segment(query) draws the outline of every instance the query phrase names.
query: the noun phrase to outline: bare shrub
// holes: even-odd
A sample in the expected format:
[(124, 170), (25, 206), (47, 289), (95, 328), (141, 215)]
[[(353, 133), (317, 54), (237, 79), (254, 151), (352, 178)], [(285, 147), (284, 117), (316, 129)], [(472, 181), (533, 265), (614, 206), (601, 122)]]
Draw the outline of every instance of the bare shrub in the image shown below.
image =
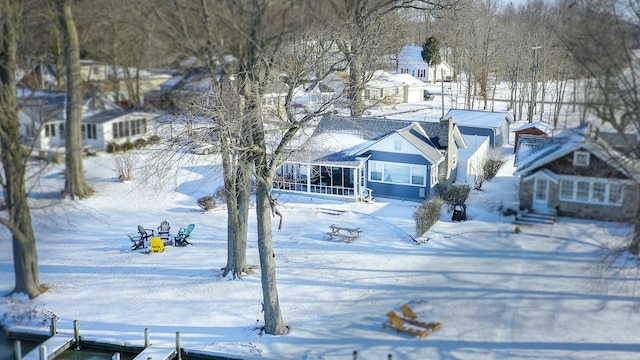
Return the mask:
[(490, 180), (495, 177), (497, 173), (502, 166), (506, 162), (506, 158), (504, 154), (498, 150), (492, 149), (488, 153), (482, 164), (482, 174), (484, 175), (484, 179)]
[(130, 151), (135, 149), (135, 145), (134, 144), (130, 142), (125, 142), (127, 143), (122, 144), (122, 150), (126, 152), (126, 151)]
[(107, 148), (106, 149), (108, 153), (117, 153), (122, 151), (122, 148), (120, 144), (112, 142), (111, 142), (107, 144)]
[(226, 202), (227, 194), (227, 192), (224, 186), (221, 186), (217, 188), (214, 194), (215, 199), (216, 199), (222, 202)]
[(159, 144), (161, 140), (160, 136), (156, 134), (149, 136), (148, 142), (149, 144), (154, 145)]
[(425, 201), (420, 207), (415, 210), (413, 215), (416, 222), (416, 232), (418, 236), (421, 236), (433, 226), (440, 218), (442, 206), (443, 206), (445, 202), (440, 196), (437, 196)]
[(145, 147), (149, 145), (148, 144), (147, 140), (143, 139), (144, 138), (140, 138), (134, 141), (134, 145), (136, 149), (140, 149)]
[(447, 204), (449, 209), (452, 209), (456, 204), (461, 203), (465, 203), (469, 196), (471, 189), (469, 185), (439, 185), (437, 189), (437, 193), (440, 198)]
[(197, 203), (200, 208), (201, 208), (206, 212), (215, 208), (216, 204), (217, 204), (214, 196), (210, 195), (206, 195), (208, 196), (204, 196), (197, 199)]
[(117, 176), (122, 181), (132, 180), (133, 179), (134, 157), (131, 153), (124, 153), (124, 154), (117, 156), (115, 160)]

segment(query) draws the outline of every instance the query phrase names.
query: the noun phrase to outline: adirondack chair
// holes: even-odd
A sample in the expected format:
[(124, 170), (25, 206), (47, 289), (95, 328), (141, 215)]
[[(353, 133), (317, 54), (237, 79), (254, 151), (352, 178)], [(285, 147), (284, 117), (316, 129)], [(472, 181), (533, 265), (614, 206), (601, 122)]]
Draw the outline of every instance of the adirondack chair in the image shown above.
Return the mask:
[(164, 244), (163, 240), (159, 237), (151, 237), (150, 240), (150, 250), (152, 253), (155, 252), (163, 252), (164, 250)]
[(438, 330), (441, 326), (441, 322), (423, 322), (417, 319), (417, 316), (409, 304), (405, 304), (399, 307), (403, 314), (403, 320), (408, 323), (424, 328), (432, 332)]
[(187, 239), (189, 238), (195, 227), (195, 224), (189, 224), (187, 228), (181, 227), (178, 232), (176, 237), (174, 237), (174, 246), (185, 246), (189, 244), (191, 244)]
[(139, 235), (135, 236), (128, 235), (133, 244), (132, 245), (132, 251), (146, 247), (145, 242), (148, 242), (151, 237), (154, 236), (152, 229), (146, 229), (141, 224), (137, 227)]
[(399, 316), (392, 310), (387, 313), (388, 321), (383, 323), (383, 327), (392, 328), (398, 332), (402, 332), (408, 334), (413, 335), (421, 339), (422, 338), (428, 335), (430, 331), (426, 329), (417, 327), (407, 326), (404, 320)]
[(157, 229), (157, 236), (162, 239), (165, 244), (171, 241), (170, 238), (170, 225), (168, 221), (164, 220)]

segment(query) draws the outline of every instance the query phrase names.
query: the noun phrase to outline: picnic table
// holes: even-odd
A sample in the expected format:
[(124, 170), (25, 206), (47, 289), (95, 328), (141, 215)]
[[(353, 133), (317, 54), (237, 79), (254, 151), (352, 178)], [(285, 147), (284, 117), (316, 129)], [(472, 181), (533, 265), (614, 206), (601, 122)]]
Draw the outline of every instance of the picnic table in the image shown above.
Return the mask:
[(347, 242), (351, 242), (352, 241), (359, 236), (360, 231), (361, 232), (360, 228), (353, 228), (340, 226), (340, 225), (334, 224), (330, 225), (331, 231), (327, 233), (331, 239), (338, 238), (342, 239)]

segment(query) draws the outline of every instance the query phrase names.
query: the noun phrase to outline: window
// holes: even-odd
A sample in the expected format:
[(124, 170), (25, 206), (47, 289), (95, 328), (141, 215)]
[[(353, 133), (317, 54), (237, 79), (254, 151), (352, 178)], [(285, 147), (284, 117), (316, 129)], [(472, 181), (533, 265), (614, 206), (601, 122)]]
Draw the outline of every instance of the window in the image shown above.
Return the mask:
[(402, 149), (402, 142), (400, 141), (395, 141), (394, 144), (394, 150), (399, 151), (403, 150)]
[(371, 99), (370, 89), (369, 91), (368, 89), (364, 91), (364, 99), (369, 100)]
[(43, 136), (48, 137), (55, 137), (56, 135), (56, 130), (55, 132), (56, 126), (52, 124), (46, 124), (48, 125), (44, 125), (45, 135)]
[[(125, 120), (112, 124), (112, 130), (114, 139), (122, 137), (133, 136), (137, 135), (146, 134), (147, 128), (146, 119), (142, 118), (142, 119)], [(95, 124), (90, 124), (89, 133), (89, 138), (97, 139), (97, 129)]]
[(621, 184), (611, 183), (609, 184), (608, 201), (610, 203), (617, 204), (621, 204), (622, 202), (622, 190), (623, 188)]
[(577, 186), (576, 199), (582, 201), (588, 201), (589, 199), (589, 195), (590, 183), (585, 181), (577, 181)]
[(438, 167), (439, 166), (435, 165), (431, 167), (431, 185), (434, 185), (438, 183)]
[(597, 183), (597, 182), (592, 184), (592, 201), (601, 203), (605, 202), (606, 184), (604, 183)]
[(571, 200), (573, 199), (574, 189), (574, 182), (570, 180), (561, 180), (560, 185), (560, 199), (563, 200)]
[(590, 153), (583, 151), (575, 151), (574, 153), (573, 164), (574, 166), (578, 166), (583, 167), (589, 166), (590, 154)]
[(388, 183), (402, 184), (422, 186), (425, 186), (426, 167), (421, 165), (398, 164), (394, 163), (387, 163), (375, 161), (369, 161), (369, 181), (378, 181)]
[(611, 182), (606, 180), (596, 179), (578, 179), (566, 178), (560, 180), (559, 199), (565, 201), (600, 204), (609, 204), (618, 205), (622, 204), (623, 196), (623, 184)]

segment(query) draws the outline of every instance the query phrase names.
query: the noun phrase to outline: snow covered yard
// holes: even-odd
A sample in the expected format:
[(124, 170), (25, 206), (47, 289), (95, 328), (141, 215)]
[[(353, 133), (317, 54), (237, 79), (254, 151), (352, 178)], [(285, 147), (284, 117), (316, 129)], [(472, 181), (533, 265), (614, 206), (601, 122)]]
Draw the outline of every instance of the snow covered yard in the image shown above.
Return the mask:
[[(627, 225), (594, 223), (562, 217), (554, 226), (522, 226), (517, 234), (512, 216), (503, 216), (498, 210), (517, 206), (517, 181), (508, 165), (479, 191), (473, 191), (467, 204), (468, 222), (451, 222), (449, 212), (422, 238), (430, 241), (418, 246), (414, 244), (415, 226), (412, 215), (417, 203), (380, 199), (374, 204), (348, 203), (281, 195), (277, 198), (284, 217), (283, 230), (274, 232), (280, 302), (286, 323), (291, 326), (291, 334), (275, 337), (259, 333), (262, 320), (260, 278), (256, 273), (234, 281), (218, 277), (226, 261), (226, 211), (223, 205), (205, 214), (196, 206), (196, 198), (214, 192), (220, 181), (215, 168), (206, 165), (207, 157), (195, 157), (177, 172), (166, 172), (171, 183), (143, 182), (140, 172), (135, 181), (118, 182), (111, 155), (101, 154), (84, 162), (89, 180), (98, 193), (91, 199), (33, 211), (38, 244), (41, 280), (50, 290), (31, 303), (21, 298), (2, 299), (0, 311), (9, 313), (32, 308), (59, 316), (58, 329), (71, 332), (73, 320), (79, 320), (82, 336), (142, 346), (144, 328), (150, 328), (152, 344), (172, 347), (176, 331), (181, 331), (183, 347), (274, 359), (351, 359), (355, 349), (360, 359), (423, 359), (633, 359), (639, 354), (636, 268), (614, 271), (601, 265), (608, 248), (619, 244), (630, 229)], [(167, 247), (163, 253), (143, 254), (131, 251), (127, 233), (133, 234), (138, 224), (153, 228), (168, 219), (174, 232), (181, 226), (196, 223), (191, 246), (181, 248)], [(442, 322), (442, 328), (421, 340), (381, 327), (389, 310), (398, 311), (401, 304), (410, 303), (420, 320)], [(0, 293), (10, 292), (14, 283), (10, 235), (1, 227), (0, 278)], [(326, 239), (330, 224), (360, 227), (363, 231), (353, 243)], [(250, 227), (248, 263), (259, 269), (255, 227)], [(57, 188), (46, 185), (60, 180), (58, 167), (43, 177), (43, 193)], [(340, 215), (325, 214), (324, 208), (340, 210)]]

